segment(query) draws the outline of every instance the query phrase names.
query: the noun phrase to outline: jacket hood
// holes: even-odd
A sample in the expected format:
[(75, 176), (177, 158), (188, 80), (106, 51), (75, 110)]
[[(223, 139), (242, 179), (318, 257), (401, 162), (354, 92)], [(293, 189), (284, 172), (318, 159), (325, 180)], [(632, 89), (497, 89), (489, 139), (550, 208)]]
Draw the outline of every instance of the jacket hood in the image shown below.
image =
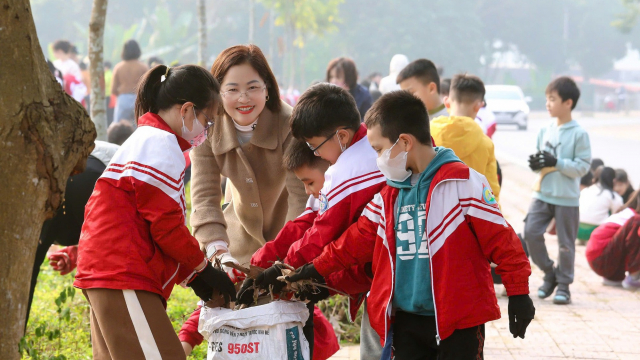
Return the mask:
[(397, 54), (392, 57), (392, 58), (390, 62), (390, 74), (398, 74), (403, 68), (409, 64), (409, 60), (408, 59), (405, 55), (401, 54)]
[(472, 119), (468, 117), (456, 116), (452, 116), (446, 117), (442, 116), (433, 120), (430, 125), (432, 134), (437, 133), (439, 138), (442, 143), (457, 144), (456, 151), (456, 155), (461, 158), (465, 158), (477, 149), (482, 142), (483, 137), (485, 136), (480, 126)]
[[(455, 154), (453, 150), (443, 147), (435, 147), (436, 155), (426, 168), (421, 174), (416, 186), (420, 187), (428, 185), (427, 179), (433, 178), (433, 177), (440, 167), (448, 163), (457, 162), (462, 162)], [(398, 182), (387, 179), (387, 184), (392, 187), (400, 189), (408, 189), (413, 187), (411, 184), (411, 177), (402, 182)]]

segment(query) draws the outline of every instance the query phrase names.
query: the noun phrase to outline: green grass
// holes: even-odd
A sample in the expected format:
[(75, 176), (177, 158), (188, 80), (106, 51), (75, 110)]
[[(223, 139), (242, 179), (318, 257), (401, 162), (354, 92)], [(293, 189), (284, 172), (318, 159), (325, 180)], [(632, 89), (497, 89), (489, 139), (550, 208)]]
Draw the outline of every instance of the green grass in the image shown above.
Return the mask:
[[(59, 314), (56, 302), (61, 292), (68, 293), (72, 286), (75, 272), (65, 276), (61, 276), (50, 268), (46, 260), (40, 272), (25, 338), (26, 346), (36, 351), (35, 356), (29, 356), (25, 350), (23, 354), (23, 359), (66, 359), (70, 360), (91, 359), (92, 355), (90, 335), (90, 327), (89, 306), (81, 291), (76, 289), (73, 297), (67, 295), (65, 303), (61, 303), (61, 310)], [(191, 289), (186, 289), (176, 286), (168, 302), (167, 312), (177, 333), (181, 327), (183, 322), (188, 318), (197, 305), (198, 298), (194, 295)], [(207, 350), (205, 343), (194, 349), (190, 359), (205, 359)], [(56, 330), (59, 330), (59, 336), (56, 336)]]

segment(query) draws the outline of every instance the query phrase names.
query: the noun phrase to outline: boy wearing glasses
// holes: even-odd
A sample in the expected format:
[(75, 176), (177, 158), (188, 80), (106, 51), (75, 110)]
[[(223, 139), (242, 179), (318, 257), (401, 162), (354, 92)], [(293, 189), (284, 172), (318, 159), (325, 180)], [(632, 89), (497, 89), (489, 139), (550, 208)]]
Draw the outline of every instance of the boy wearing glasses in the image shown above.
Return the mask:
[[(366, 127), (360, 123), (360, 117), (355, 101), (347, 91), (337, 86), (325, 83), (321, 83), (310, 88), (302, 95), (293, 110), (290, 122), (292, 135), (297, 139), (306, 143), (316, 156), (323, 158), (331, 164), (325, 173), (324, 185), (320, 191), (318, 199), (314, 199), (317, 212), (301, 214), (306, 218), (313, 217), (305, 221), (296, 221), (288, 222), (275, 239), (265, 246), (279, 247), (284, 242), (288, 249), (286, 257), (280, 260), (294, 267), (299, 267), (311, 261), (322, 252), (323, 247), (338, 238), (348, 227), (356, 221), (366, 205), (385, 184), (385, 179), (376, 164), (376, 154), (371, 147), (366, 136)], [(370, 286), (371, 272), (367, 275), (364, 269), (369, 267), (354, 267), (338, 279), (330, 280), (329, 286), (350, 294), (361, 294), (352, 298), (351, 316), (354, 320), (356, 312)], [(280, 266), (269, 263), (278, 259), (274, 255), (266, 256), (270, 252), (260, 251), (252, 259), (252, 264), (262, 266), (271, 266), (255, 280), (255, 285), (265, 290), (274, 285), (274, 292), (279, 292), (285, 284), (276, 278), (281, 275)], [(320, 301), (322, 296), (315, 296), (312, 302)], [(251, 286), (251, 280), (247, 280), (243, 287)], [(290, 231), (291, 227), (297, 227), (295, 231)], [(323, 297), (329, 297), (328, 291)], [(367, 327), (363, 326), (364, 333)]]

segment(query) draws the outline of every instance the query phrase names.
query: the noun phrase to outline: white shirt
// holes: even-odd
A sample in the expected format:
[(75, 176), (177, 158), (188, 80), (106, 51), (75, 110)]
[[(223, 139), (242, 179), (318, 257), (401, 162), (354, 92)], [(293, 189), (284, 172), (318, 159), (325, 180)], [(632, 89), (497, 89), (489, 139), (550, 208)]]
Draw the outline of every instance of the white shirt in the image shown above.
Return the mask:
[(69, 74), (73, 75), (78, 81), (82, 81), (81, 71), (78, 64), (74, 61), (70, 59), (62, 60), (58, 59), (53, 62), (54, 66), (62, 73), (63, 77)]
[(609, 216), (617, 211), (623, 204), (622, 198), (616, 192), (603, 189), (599, 184), (595, 184), (582, 190), (580, 194), (579, 204), (580, 222), (583, 223), (593, 225), (600, 225), (606, 221)]

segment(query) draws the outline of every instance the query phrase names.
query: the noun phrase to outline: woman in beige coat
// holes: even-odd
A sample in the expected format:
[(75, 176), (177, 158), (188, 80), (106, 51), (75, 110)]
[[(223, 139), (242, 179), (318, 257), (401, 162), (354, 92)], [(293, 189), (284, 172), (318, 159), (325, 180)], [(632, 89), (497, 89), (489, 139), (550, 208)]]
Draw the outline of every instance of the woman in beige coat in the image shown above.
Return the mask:
[[(223, 262), (236, 259), (241, 264), (248, 264), (253, 253), (267, 241), (274, 239), (286, 221), (293, 219), (303, 212), (308, 197), (305, 193), (304, 186), (293, 173), (285, 171), (282, 166), (283, 153), (293, 138), (288, 124), (292, 108), (280, 100), (278, 85), (261, 50), (255, 45), (239, 45), (224, 50), (217, 58), (211, 69), (213, 76), (220, 82), (224, 113), (215, 118), (215, 125), (209, 130), (208, 139), (201, 145), (191, 151), (192, 169), (191, 191), (193, 212), (190, 219), (194, 234), (209, 258), (215, 255), (224, 258)], [(225, 200), (226, 207), (222, 210), (221, 175), (227, 177)]]

